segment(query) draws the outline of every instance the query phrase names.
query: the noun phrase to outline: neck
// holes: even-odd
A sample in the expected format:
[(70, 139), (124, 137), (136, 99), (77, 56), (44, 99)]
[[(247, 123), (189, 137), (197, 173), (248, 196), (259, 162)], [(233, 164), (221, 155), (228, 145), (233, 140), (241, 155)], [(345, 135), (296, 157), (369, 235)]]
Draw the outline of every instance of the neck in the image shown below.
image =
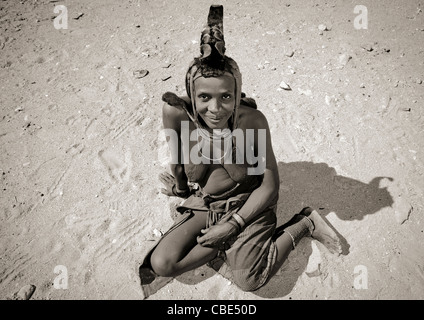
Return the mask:
[(210, 141), (215, 140), (220, 140), (224, 139), (224, 140), (228, 139), (231, 135), (231, 130), (227, 127), (225, 128), (218, 128), (214, 129), (208, 128), (198, 128), (198, 136), (200, 135), (202, 138)]

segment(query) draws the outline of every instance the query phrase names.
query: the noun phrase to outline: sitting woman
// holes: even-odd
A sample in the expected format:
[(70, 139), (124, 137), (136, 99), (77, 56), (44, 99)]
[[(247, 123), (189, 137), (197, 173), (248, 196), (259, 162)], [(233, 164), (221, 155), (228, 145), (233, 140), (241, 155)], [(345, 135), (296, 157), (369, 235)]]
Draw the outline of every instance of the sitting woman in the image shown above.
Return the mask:
[[(264, 285), (278, 270), (303, 236), (311, 236), (325, 244), (330, 251), (339, 254), (341, 250), (340, 240), (315, 210), (308, 207), (303, 209), (284, 225), (276, 229), (276, 208), (280, 184), (277, 164), (273, 151), (269, 127), (265, 116), (258, 110), (253, 100), (245, 98), (241, 90), (241, 75), (235, 61), (226, 56), (222, 30), (222, 6), (211, 6), (207, 26), (201, 35), (201, 56), (192, 62), (187, 73), (186, 81), (187, 97), (180, 97), (168, 92), (162, 98), (167, 102), (163, 108), (163, 126), (169, 132), (175, 132), (176, 139), (169, 140), (172, 156), (171, 173), (161, 174), (161, 180), (166, 187), (161, 191), (167, 195), (188, 198), (177, 209), (181, 214), (180, 218), (147, 255), (140, 269), (142, 285), (148, 285), (157, 277), (174, 277), (208, 263), (221, 253), (232, 272), (234, 282), (244, 291), (253, 291)], [(196, 182), (199, 188), (195, 190), (189, 186)]]

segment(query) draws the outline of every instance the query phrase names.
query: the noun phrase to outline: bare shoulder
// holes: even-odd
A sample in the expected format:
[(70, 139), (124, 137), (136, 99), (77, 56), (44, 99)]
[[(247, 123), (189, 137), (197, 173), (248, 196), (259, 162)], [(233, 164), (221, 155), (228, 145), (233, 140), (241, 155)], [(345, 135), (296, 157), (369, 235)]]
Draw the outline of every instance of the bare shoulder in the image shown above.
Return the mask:
[(189, 118), (185, 110), (181, 107), (177, 106), (173, 106), (167, 103), (164, 103), (162, 109), (162, 114), (164, 126), (167, 128), (172, 128), (176, 130), (179, 130), (181, 126), (181, 122), (184, 121), (189, 121)]
[(239, 110), (238, 125), (240, 127), (248, 129), (253, 129), (268, 128), (268, 122), (266, 116), (259, 110), (244, 106), (240, 106)]

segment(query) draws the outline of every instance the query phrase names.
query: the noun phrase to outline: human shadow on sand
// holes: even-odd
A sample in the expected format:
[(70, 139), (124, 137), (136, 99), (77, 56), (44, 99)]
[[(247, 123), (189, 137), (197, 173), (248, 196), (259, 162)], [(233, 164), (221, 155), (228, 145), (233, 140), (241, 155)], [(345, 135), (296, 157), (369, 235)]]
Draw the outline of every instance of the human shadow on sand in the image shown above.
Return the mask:
[[(387, 179), (392, 182), (393, 178), (386, 177), (375, 177), (368, 184), (351, 178), (338, 175), (335, 169), (324, 163), (302, 162), (294, 162), (288, 163), (278, 162), (280, 181), (280, 191), (277, 211), (278, 225), (285, 223), (296, 213), (306, 206), (314, 207), (338, 235), (342, 243), (342, 254), (346, 256), (349, 252), (349, 243), (324, 217), (333, 211), (341, 221), (361, 220), (367, 215), (373, 214), (384, 208), (393, 205), (393, 199), (386, 187), (380, 187), (380, 181)], [(302, 240), (294, 251), (290, 255), (286, 262), (277, 274), (269, 280), (267, 284), (252, 293), (265, 298), (274, 298), (286, 296), (291, 292), (299, 277), (305, 272), (312, 249), (310, 238)], [(180, 282), (190, 284), (198, 283), (215, 274), (213, 268), (203, 267), (175, 278)]]

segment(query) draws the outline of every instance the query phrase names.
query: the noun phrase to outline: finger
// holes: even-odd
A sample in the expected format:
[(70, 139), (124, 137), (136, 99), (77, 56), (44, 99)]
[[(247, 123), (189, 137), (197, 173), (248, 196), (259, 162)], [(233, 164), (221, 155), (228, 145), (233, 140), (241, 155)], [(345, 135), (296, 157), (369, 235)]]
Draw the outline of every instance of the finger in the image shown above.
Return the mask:
[(161, 176), (159, 178), (162, 183), (166, 185), (169, 185), (174, 184), (174, 180), (171, 180), (169, 177)]
[(201, 231), (204, 235), (205, 234), (209, 231), (209, 228), (205, 228), (207, 229), (201, 229)]
[(162, 175), (164, 178), (170, 179), (174, 179), (174, 176), (168, 172), (163, 172)]
[(198, 244), (203, 245), (204, 241), (204, 237), (202, 236), (198, 236), (197, 239)]
[(223, 224), (229, 221), (227, 220), (230, 220), (231, 216), (228, 216), (223, 218), (216, 224), (219, 225)]
[(165, 188), (161, 188), (160, 191), (162, 193), (169, 196), (170, 195), (172, 194), (166, 189)]
[(161, 181), (163, 184), (171, 186), (172, 185), (176, 182), (175, 181), (174, 179), (171, 179), (167, 177), (163, 177), (162, 176)]
[(162, 173), (158, 176), (163, 179), (169, 179), (170, 177), (169, 173), (165, 172)]
[(175, 178), (172, 175), (167, 172), (162, 172), (164, 173), (160, 173), (159, 177), (164, 180), (172, 180)]
[(197, 240), (198, 244), (204, 247), (212, 247), (212, 244), (208, 241), (204, 240), (203, 237), (198, 237)]

